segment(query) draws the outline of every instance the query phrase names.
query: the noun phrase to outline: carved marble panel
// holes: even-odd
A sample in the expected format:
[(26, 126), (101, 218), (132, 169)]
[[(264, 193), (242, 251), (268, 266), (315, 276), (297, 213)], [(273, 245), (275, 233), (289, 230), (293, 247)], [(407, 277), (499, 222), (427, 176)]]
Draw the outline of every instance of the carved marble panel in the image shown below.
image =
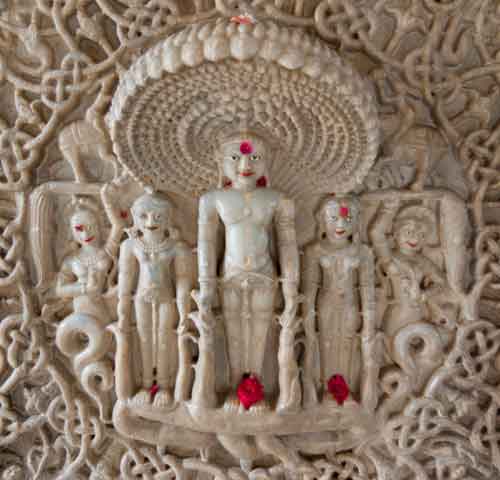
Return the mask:
[(499, 155), (500, 8), (491, 0), (0, 0), (0, 427), (0, 479), (267, 479), (432, 480), (491, 479), (500, 477), (499, 413), (500, 409), (500, 252)]

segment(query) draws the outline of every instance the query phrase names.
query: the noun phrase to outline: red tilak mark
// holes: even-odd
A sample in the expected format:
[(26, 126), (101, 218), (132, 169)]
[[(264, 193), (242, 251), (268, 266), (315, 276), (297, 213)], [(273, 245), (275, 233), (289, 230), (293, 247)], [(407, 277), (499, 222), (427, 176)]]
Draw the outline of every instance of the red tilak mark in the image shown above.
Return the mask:
[(123, 220), (124, 219), (128, 218), (128, 212), (125, 210), (121, 210), (120, 212), (120, 216)]
[(253, 151), (253, 147), (250, 141), (245, 141), (240, 144), (240, 150), (241, 154), (246, 155), (248, 155), (252, 153)]
[(263, 387), (258, 378), (254, 376), (249, 374), (245, 374), (242, 379), (237, 389), (237, 395), (239, 400), (246, 410), (247, 410), (253, 405), (264, 399), (264, 394)]
[(157, 383), (156, 382), (150, 387), (149, 392), (151, 396), (152, 401), (158, 392), (159, 390), (159, 387)]
[(349, 214), (349, 208), (345, 206), (341, 206), (339, 210), (339, 212), (340, 216), (344, 218), (348, 216)]
[(241, 24), (245, 25), (252, 24), (256, 23), (255, 20), (251, 15), (247, 14), (243, 14), (243, 15), (234, 16), (229, 19), (233, 23)]
[(256, 185), (259, 188), (263, 188), (267, 187), (267, 179), (264, 175), (257, 180)]
[(75, 230), (80, 232), (84, 231), (84, 226), (82, 225), (77, 225), (73, 228), (75, 228)]
[(348, 398), (350, 392), (349, 387), (343, 376), (338, 374), (334, 374), (328, 382), (328, 390), (339, 405), (343, 405), (344, 401)]

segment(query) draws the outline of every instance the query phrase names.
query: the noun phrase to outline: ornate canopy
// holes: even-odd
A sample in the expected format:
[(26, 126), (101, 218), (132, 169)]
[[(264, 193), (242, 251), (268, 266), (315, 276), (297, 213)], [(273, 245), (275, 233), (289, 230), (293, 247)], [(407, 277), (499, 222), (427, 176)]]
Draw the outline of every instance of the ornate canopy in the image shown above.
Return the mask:
[(350, 191), (360, 184), (375, 160), (379, 144), (376, 107), (372, 90), (362, 78), (329, 47), (319, 39), (308, 35), (303, 30), (281, 27), (268, 21), (255, 24), (239, 25), (224, 19), (217, 22), (190, 27), (164, 40), (137, 60), (122, 78), (107, 118), (116, 153), (124, 167), (139, 181), (151, 184), (157, 189), (170, 191), (192, 198), (215, 186), (217, 181), (216, 151), (220, 138), (240, 128), (251, 128), (269, 140), (273, 150), (271, 181), (274, 187), (288, 193), (303, 207), (322, 193)]

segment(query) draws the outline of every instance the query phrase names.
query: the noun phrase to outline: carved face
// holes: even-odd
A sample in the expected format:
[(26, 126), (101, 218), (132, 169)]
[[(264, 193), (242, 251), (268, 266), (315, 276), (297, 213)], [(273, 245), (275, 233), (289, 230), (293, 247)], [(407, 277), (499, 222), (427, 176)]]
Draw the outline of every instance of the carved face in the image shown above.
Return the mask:
[(70, 222), (71, 229), (74, 240), (81, 245), (89, 245), (98, 243), (100, 240), (100, 234), (98, 220), (93, 212), (83, 210), (82, 211), (78, 211), (72, 215)]
[(243, 138), (239, 138), (231, 142), (225, 144), (222, 149), (223, 158), (222, 163), (223, 174), (234, 188), (242, 187), (245, 188), (255, 188), (266, 173), (265, 147), (259, 142)]
[(170, 223), (169, 218), (169, 207), (166, 201), (160, 200), (156, 201), (155, 197), (151, 196), (144, 196), (139, 198), (132, 208), (132, 212), (134, 221), (134, 226), (143, 233), (156, 234), (167, 231)]
[(423, 223), (419, 222), (415, 219), (408, 219), (398, 224), (396, 232), (396, 240), (398, 245), (401, 250), (411, 253), (420, 251), (424, 245), (427, 232), (427, 228)]
[(338, 201), (334, 200), (327, 203), (323, 210), (324, 214), (324, 221), (326, 233), (329, 239), (335, 241), (345, 241), (350, 239), (353, 235), (355, 223), (357, 222), (357, 212), (349, 201)]

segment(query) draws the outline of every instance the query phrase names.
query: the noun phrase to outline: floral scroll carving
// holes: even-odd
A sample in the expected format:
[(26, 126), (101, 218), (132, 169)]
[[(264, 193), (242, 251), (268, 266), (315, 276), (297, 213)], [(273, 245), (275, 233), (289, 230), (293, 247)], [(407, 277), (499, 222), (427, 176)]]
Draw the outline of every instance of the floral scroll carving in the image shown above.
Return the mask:
[(28, 2), (0, 2), (0, 388), (0, 478), (5, 479), (45, 479), (286, 478), (380, 480), (487, 479), (499, 476), (498, 424), (500, 368), (499, 299), (500, 253), (498, 121), (500, 12), (494, 0), (289, 0), (89, 1), (35, 0)]

